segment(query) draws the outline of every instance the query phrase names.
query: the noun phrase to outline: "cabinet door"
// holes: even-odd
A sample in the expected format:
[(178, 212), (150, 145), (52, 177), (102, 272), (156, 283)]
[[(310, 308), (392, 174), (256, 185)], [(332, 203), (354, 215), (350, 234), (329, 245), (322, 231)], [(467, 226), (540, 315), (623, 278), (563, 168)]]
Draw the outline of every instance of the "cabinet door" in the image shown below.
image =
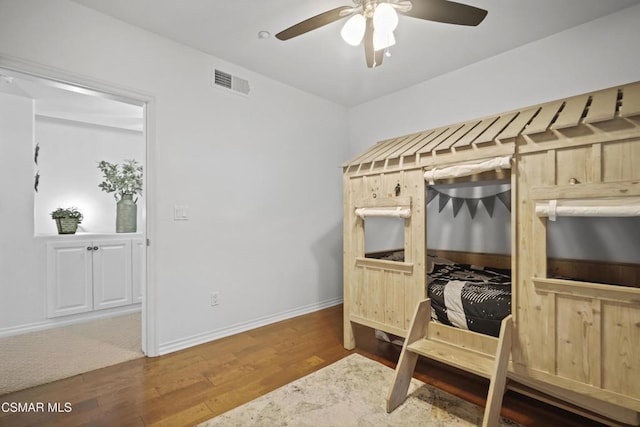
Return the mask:
[(48, 317), (55, 317), (92, 311), (93, 307), (92, 266), (92, 256), (93, 250), (88, 250), (93, 247), (91, 241), (76, 241), (74, 242), (64, 242), (50, 243), (46, 244), (47, 260), (47, 285)]
[(132, 303), (142, 303), (143, 287), (145, 283), (146, 261), (146, 250), (145, 239), (132, 239)]
[(101, 309), (121, 306), (132, 303), (132, 263), (131, 265), (132, 252), (131, 240), (104, 240), (93, 242), (93, 284), (94, 288), (93, 303), (94, 309)]

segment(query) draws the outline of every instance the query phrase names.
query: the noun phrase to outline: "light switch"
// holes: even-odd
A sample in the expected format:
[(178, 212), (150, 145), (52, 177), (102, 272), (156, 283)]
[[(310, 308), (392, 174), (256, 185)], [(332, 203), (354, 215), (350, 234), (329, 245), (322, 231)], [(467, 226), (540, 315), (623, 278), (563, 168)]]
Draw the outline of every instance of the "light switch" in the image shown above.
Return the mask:
[(178, 221), (179, 220), (187, 220), (189, 219), (188, 214), (188, 206), (180, 205), (174, 205), (174, 220)]

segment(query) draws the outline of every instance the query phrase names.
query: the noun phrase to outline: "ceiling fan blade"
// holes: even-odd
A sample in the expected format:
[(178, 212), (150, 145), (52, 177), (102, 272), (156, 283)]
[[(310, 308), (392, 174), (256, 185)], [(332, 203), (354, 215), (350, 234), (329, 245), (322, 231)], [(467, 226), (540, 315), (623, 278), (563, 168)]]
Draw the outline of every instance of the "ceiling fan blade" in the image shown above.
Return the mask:
[(483, 21), (487, 14), (486, 10), (467, 5), (446, 0), (412, 0), (413, 6), (410, 11), (404, 12), (405, 15), (421, 19), (445, 23), (472, 26), (477, 26)]
[(355, 8), (348, 6), (343, 6), (325, 12), (298, 23), (276, 34), (276, 38), (284, 41), (321, 27), (343, 18), (349, 15), (348, 11), (353, 11)]
[(374, 30), (373, 23), (373, 19), (369, 17), (366, 19), (366, 23), (364, 39), (365, 56), (366, 62), (368, 68), (372, 68), (376, 66), (376, 52), (374, 51), (373, 40), (373, 34)]
[(382, 63), (385, 51), (381, 49), (382, 50), (375, 51), (375, 57), (374, 55), (375, 63), (375, 67), (382, 65)]

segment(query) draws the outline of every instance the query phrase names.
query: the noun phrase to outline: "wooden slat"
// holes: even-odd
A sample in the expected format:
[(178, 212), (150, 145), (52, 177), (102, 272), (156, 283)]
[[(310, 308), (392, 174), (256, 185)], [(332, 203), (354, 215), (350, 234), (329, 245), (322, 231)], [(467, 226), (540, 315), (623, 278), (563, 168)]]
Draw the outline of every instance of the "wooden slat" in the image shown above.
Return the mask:
[(623, 197), (640, 196), (640, 182), (630, 181), (626, 182), (601, 183), (592, 184), (566, 185), (531, 186), (531, 199), (536, 200), (567, 199), (592, 198)]
[(390, 154), (396, 150), (398, 146), (403, 146), (412, 141), (417, 135), (413, 134), (409, 135), (403, 137), (397, 138), (391, 143), (377, 154), (373, 161), (378, 161), (387, 159), (391, 157)]
[(460, 123), (450, 127), (444, 132), (432, 140), (417, 152), (421, 154), (430, 152), (434, 149), (440, 144), (445, 141), (453, 134), (459, 130), (465, 124)]
[(456, 142), (453, 147), (456, 148), (460, 148), (469, 146), (473, 143), (476, 138), (486, 130), (500, 118), (496, 116), (491, 118), (485, 119), (465, 135)]
[(419, 143), (433, 134), (434, 130), (423, 132), (414, 135), (413, 137), (406, 141), (402, 144), (397, 146), (394, 151), (389, 153), (388, 158), (397, 158), (403, 155), (407, 151), (419, 144)]
[(520, 112), (516, 118), (512, 121), (510, 123), (500, 134), (496, 136), (496, 139), (504, 139), (513, 138), (519, 135), (520, 133), (538, 111), (539, 111), (540, 107), (534, 107), (521, 112)]
[(587, 365), (591, 367), (590, 374), (590, 383), (597, 387), (602, 387), (602, 367), (603, 359), (602, 350), (604, 342), (602, 342), (603, 334), (602, 316), (603, 306), (602, 301), (598, 299), (593, 299), (591, 302), (592, 327), (590, 329), (589, 343), (592, 350), (588, 354), (589, 359)]
[(413, 273), (413, 263), (408, 263), (396, 261), (383, 260), (379, 259), (362, 257), (356, 257), (355, 263), (356, 267), (380, 270), (394, 271), (409, 274)]
[(416, 307), (406, 340), (396, 368), (392, 384), (387, 396), (387, 412), (390, 412), (397, 408), (407, 397), (407, 393), (411, 379), (416, 366), (418, 355), (414, 352), (407, 351), (407, 345), (411, 344), (419, 340), (427, 334), (431, 316), (431, 307), (430, 300), (427, 299), (420, 302)]
[(627, 86), (623, 88), (623, 94), (622, 103), (620, 111), (620, 117), (629, 117), (637, 115), (640, 115), (640, 82)]
[(494, 140), (500, 132), (501, 132), (515, 119), (519, 112), (512, 112), (501, 116), (484, 132), (474, 141), (477, 145), (478, 144), (489, 142)]
[(586, 168), (586, 172), (587, 182), (594, 183), (600, 183), (602, 180), (602, 160), (603, 156), (602, 151), (602, 144), (593, 144), (587, 154)]
[(640, 304), (640, 289), (636, 288), (576, 281), (559, 279), (539, 278), (532, 278), (536, 291), (540, 293), (556, 293), (556, 294), (610, 301), (625, 304), (632, 304), (636, 305)]
[(430, 133), (428, 137), (421, 140), (418, 144), (414, 145), (411, 149), (407, 151), (402, 154), (403, 157), (410, 156), (414, 155), (419, 152), (422, 152), (424, 148), (428, 146), (431, 142), (449, 130), (450, 126), (441, 127), (436, 129), (431, 133)]
[(472, 351), (453, 345), (432, 340), (422, 339), (408, 346), (407, 350), (429, 358), (455, 367), (489, 379), (493, 370), (495, 360), (494, 356)]
[(506, 382), (508, 364), (511, 352), (512, 336), (512, 314), (502, 320), (500, 334), (498, 344), (498, 351), (496, 355), (495, 362), (491, 377), (490, 385), (482, 426), (489, 427), (498, 425), (499, 418), (503, 400)]
[[(619, 407), (621, 414), (630, 415), (627, 411), (630, 410), (640, 412), (640, 400), (628, 395), (613, 392), (578, 381), (560, 376), (551, 374), (537, 369), (528, 369), (520, 368), (516, 376), (510, 371), (508, 375), (518, 381), (532, 380), (542, 382), (539, 387), (542, 389), (547, 385), (551, 385), (550, 390), (554, 388), (557, 392), (557, 387), (566, 389), (576, 393), (576, 403), (581, 403), (580, 398), (585, 398), (582, 402), (583, 407), (592, 408), (600, 403), (596, 401), (592, 403), (591, 399), (596, 399)], [(619, 419), (622, 415), (614, 412), (609, 412), (614, 419)], [(631, 351), (630, 356), (635, 355)], [(612, 346), (611, 348), (617, 349)]]
[(400, 138), (395, 138), (384, 141), (376, 145), (368, 154), (359, 159), (359, 163), (363, 164), (368, 163), (373, 161), (377, 158), (383, 153), (400, 141), (404, 140), (406, 137), (398, 137)]
[(538, 133), (545, 132), (549, 127), (552, 121), (562, 106), (564, 101), (556, 101), (542, 106), (540, 111), (535, 118), (524, 130), (522, 134), (526, 135), (530, 135)]
[(589, 96), (587, 95), (580, 95), (566, 100), (564, 107), (560, 113), (556, 122), (552, 124), (551, 129), (561, 129), (578, 126), (583, 115)]
[(396, 207), (411, 207), (412, 201), (411, 196), (387, 197), (368, 197), (360, 195), (354, 202), (354, 208), (373, 208)]
[(591, 97), (592, 101), (587, 114), (584, 120), (585, 123), (593, 123), (612, 119), (615, 117), (618, 89), (616, 88), (604, 90), (593, 93)]
[(377, 321), (355, 314), (351, 314), (349, 317), (350, 322), (353, 322), (374, 329), (378, 329), (401, 337), (405, 337), (407, 333), (407, 329), (394, 326), (387, 323)]
[(466, 123), (449, 137), (435, 148), (436, 151), (442, 151), (450, 149), (453, 145), (470, 132), (481, 122), (479, 121), (474, 121)]
[(497, 352), (498, 339), (493, 336), (479, 333), (435, 322), (430, 322), (427, 339), (434, 341), (439, 341), (447, 343), (453, 343), (468, 350), (490, 355)]

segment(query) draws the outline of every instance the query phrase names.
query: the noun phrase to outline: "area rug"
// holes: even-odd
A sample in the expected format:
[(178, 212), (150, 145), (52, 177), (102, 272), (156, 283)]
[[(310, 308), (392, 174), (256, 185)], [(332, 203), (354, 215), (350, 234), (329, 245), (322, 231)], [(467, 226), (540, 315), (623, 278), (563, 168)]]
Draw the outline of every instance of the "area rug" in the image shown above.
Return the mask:
[[(199, 425), (199, 427), (229, 426), (292, 426), (296, 427), (353, 426), (477, 426), (482, 424), (483, 409), (413, 378), (409, 390), (409, 396), (403, 404), (390, 414), (386, 414), (386, 397), (395, 371), (384, 365), (355, 353), (335, 363)], [(502, 418), (499, 426), (518, 426), (518, 424)]]
[(0, 338), (0, 395), (65, 378), (144, 356), (141, 350), (141, 323), (140, 312), (121, 316), (103, 319), (20, 335)]

